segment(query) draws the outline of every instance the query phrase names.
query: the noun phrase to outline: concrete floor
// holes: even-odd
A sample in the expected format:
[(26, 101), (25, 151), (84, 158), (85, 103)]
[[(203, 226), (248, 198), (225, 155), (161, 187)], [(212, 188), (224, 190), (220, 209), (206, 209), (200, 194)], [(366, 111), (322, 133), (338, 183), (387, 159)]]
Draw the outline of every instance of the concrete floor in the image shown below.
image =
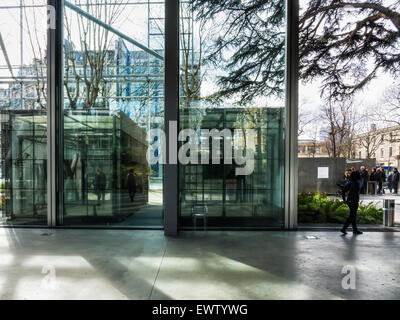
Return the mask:
[[(110, 230), (53, 230), (0, 228), (0, 299), (400, 299), (400, 232), (367, 232), (360, 236), (340, 236), (338, 232), (286, 232), (282, 231), (252, 232), (209, 231), (205, 232), (182, 232), (180, 238), (165, 238), (162, 231)], [(344, 276), (341, 269), (345, 266), (352, 266), (356, 272), (356, 289), (343, 289), (341, 283)], [(315, 235), (319, 239), (306, 239), (308, 235)]]

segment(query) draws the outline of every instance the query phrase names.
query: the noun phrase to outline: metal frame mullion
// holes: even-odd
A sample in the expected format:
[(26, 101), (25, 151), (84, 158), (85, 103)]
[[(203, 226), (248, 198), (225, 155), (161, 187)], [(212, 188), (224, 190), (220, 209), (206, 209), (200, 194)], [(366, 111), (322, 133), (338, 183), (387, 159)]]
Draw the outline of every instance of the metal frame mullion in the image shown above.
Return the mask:
[[(64, 0), (47, 0), (48, 10), (48, 14), (55, 14), (55, 30), (49, 27), (47, 33), (47, 90), (48, 94), (47, 103), (47, 218), (49, 227), (55, 227), (57, 224), (57, 219), (58, 205), (62, 196), (62, 182), (62, 165), (60, 171), (60, 164), (62, 164), (62, 142), (58, 139), (62, 136), (60, 130), (62, 122), (61, 120), (63, 96), (63, 41), (63, 10)], [(56, 10), (49, 10), (50, 6)], [(51, 16), (47, 18), (53, 19)]]
[(298, 45), (299, 37), (299, 0), (286, 0), (286, 100), (285, 104), (286, 116), (285, 143), (285, 211), (284, 228), (289, 230), (297, 228), (297, 217), (298, 179), (298, 87), (299, 55)]
[[(168, 145), (166, 156), (167, 160), (171, 159), (170, 152), (177, 152), (178, 148), (178, 141), (174, 137), (174, 133), (169, 131), (169, 127), (170, 121), (176, 121), (179, 129), (179, 0), (166, 0), (165, 3), (165, 111), (164, 118), (166, 138)], [(179, 208), (179, 168), (177, 163), (164, 164), (164, 184), (163, 188), (164, 214), (164, 232), (166, 236), (178, 236)]]

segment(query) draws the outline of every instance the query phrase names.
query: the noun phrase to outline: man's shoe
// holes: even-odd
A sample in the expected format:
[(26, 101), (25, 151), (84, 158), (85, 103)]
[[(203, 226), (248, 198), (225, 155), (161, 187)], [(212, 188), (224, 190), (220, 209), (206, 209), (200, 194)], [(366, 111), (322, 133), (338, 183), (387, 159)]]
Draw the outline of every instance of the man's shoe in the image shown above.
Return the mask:
[(345, 235), (347, 234), (346, 230), (343, 229), (343, 227), (340, 231)]
[(363, 234), (364, 233), (358, 230), (357, 230), (352, 232), (354, 233), (352, 234), (359, 235)]

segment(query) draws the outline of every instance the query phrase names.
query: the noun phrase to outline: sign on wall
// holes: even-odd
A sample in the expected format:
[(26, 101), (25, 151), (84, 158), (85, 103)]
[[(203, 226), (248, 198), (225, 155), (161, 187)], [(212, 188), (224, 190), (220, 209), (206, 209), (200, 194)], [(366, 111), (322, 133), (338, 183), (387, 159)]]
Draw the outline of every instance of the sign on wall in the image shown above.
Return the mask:
[(330, 178), (329, 177), (329, 167), (318, 167), (318, 179)]

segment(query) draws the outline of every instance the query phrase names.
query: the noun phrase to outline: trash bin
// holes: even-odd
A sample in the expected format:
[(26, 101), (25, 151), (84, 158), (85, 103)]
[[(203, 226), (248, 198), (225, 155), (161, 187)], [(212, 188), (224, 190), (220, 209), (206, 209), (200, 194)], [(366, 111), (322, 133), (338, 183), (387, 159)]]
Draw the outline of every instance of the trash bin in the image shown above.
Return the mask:
[(391, 227), (395, 226), (394, 225), (395, 205), (395, 200), (393, 199), (384, 199), (383, 202), (384, 202), (383, 211), (383, 222), (384, 226)]

